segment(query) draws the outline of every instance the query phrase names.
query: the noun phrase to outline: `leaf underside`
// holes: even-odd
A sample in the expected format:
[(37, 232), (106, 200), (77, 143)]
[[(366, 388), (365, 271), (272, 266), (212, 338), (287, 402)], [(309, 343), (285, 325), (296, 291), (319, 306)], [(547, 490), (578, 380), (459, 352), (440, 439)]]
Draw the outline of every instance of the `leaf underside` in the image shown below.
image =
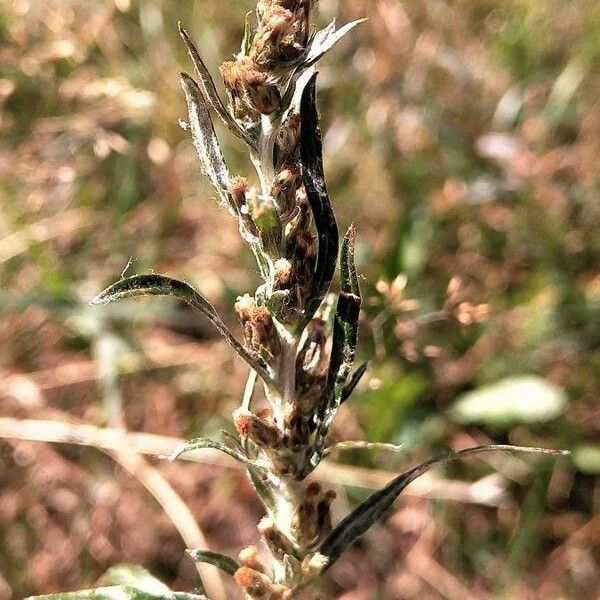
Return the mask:
[(188, 108), (189, 119), (193, 142), (201, 162), (203, 171), (208, 177), (220, 196), (222, 202), (233, 214), (237, 213), (235, 204), (229, 193), (230, 175), (223, 156), (219, 141), (216, 135), (206, 99), (196, 81), (185, 73), (181, 73), (181, 84), (184, 91)]
[(79, 591), (29, 597), (24, 600), (208, 600), (206, 596), (184, 592), (174, 592), (170, 591), (165, 594), (153, 594), (128, 586), (110, 586), (106, 587)]
[(172, 591), (163, 583), (152, 575), (141, 566), (124, 564), (111, 568), (101, 579), (102, 587), (85, 590), (31, 597), (25, 600), (208, 600), (205, 596), (196, 594)]
[(306, 69), (313, 65), (340, 40), (356, 26), (364, 22), (368, 21), (368, 18), (363, 18), (348, 23), (337, 29), (335, 20), (322, 30), (316, 33), (311, 42), (305, 57), (302, 63), (302, 67)]
[(178, 25), (180, 34), (186, 45), (187, 49), (200, 81), (201, 91), (206, 103), (209, 103), (222, 120), (232, 132), (241, 138), (251, 147), (255, 147), (255, 142), (252, 138), (239, 124), (231, 114), (221, 99), (213, 80), (193, 41), (188, 33), (180, 22)]

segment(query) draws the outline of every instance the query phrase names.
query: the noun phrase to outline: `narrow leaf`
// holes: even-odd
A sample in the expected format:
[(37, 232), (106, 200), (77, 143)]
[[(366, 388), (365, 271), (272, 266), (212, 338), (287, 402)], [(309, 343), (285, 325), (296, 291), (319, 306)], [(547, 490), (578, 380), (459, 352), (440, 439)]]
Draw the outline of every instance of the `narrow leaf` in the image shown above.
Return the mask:
[(306, 322), (310, 321), (328, 291), (335, 270), (339, 245), (339, 236), (334, 213), (328, 195), (324, 177), (322, 151), (322, 142), (316, 103), (316, 73), (306, 87), (303, 93), (301, 103), (301, 156), (303, 180), (309, 202), (314, 218), (318, 241), (318, 251), (311, 296), (306, 308), (304, 318)]
[(328, 456), (334, 452), (359, 450), (378, 451), (385, 451), (397, 453), (404, 450), (404, 446), (389, 443), (369, 442), (358, 440), (351, 440), (347, 441), (341, 441), (327, 447), (323, 453), (323, 457)]
[(505, 445), (491, 445), (470, 448), (430, 459), (400, 475), (379, 491), (373, 494), (362, 503), (336, 527), (322, 545), (319, 552), (329, 558), (328, 569), (352, 543), (388, 512), (397, 497), (409, 484), (431, 468), (469, 455), (487, 452), (518, 452), (544, 454), (559, 456), (569, 455), (568, 451)]
[(354, 258), (355, 229), (352, 225), (345, 235), (340, 255), (341, 290), (337, 304), (334, 323), (333, 340), (328, 376), (327, 392), (330, 397), (328, 409), (334, 408), (336, 410), (341, 402), (343, 392), (354, 361), (357, 342), (359, 317), (361, 302), (360, 292)]
[(220, 318), (212, 304), (187, 283), (160, 275), (152, 274), (150, 275), (137, 275), (123, 279), (110, 286), (91, 300), (90, 305), (104, 305), (122, 299), (147, 295), (174, 296), (202, 312), (233, 347), (236, 351), (263, 379), (267, 385), (273, 388), (274, 384), (268, 371), (239, 343)]
[(369, 20), (365, 18), (350, 22), (336, 30), (336, 24), (334, 19), (326, 28), (316, 33), (312, 40), (305, 56), (302, 62), (302, 68), (308, 68), (314, 64), (329, 50), (340, 40), (356, 26)]
[(254, 11), (248, 11), (245, 16), (245, 20), (244, 35), (241, 46), (241, 52), (242, 56), (249, 56), (252, 42), (252, 16)]
[[(252, 147), (257, 146), (252, 138), (240, 125), (231, 114), (221, 99), (219, 95), (213, 80), (194, 43), (188, 33), (180, 21), (178, 24), (180, 34), (186, 45), (190, 56), (200, 80), (200, 87), (205, 101), (209, 103), (222, 120), (233, 133), (242, 139)], [(248, 28), (250, 22), (248, 13), (246, 20), (246, 28)]]
[(355, 262), (355, 243), (356, 231), (354, 225), (351, 225), (346, 232), (342, 246), (340, 257), (340, 274), (342, 289), (343, 292), (360, 296), (360, 292)]
[(354, 362), (357, 340), (361, 299), (354, 259), (354, 250), (355, 230), (352, 225), (345, 235), (340, 255), (341, 291), (338, 299), (334, 321), (332, 347), (326, 388), (318, 415), (318, 426), (313, 447), (313, 451), (305, 469), (304, 474), (315, 468), (321, 459), (325, 446), (326, 437), (339, 407), (343, 401), (349, 375)]
[(107, 587), (70, 592), (28, 597), (24, 600), (143, 600), (156, 598), (134, 588), (130, 588), (126, 586), (111, 586)]
[[(287, 83), (284, 87), (286, 88), (282, 98), (282, 106), (289, 106), (291, 112), (296, 112), (300, 104), (299, 98), (303, 95), (304, 89), (314, 73), (314, 65), (326, 52), (351, 30), (357, 25), (369, 19), (361, 19), (347, 24), (336, 31), (335, 26), (335, 21), (331, 22), (326, 28), (316, 33), (310, 41), (305, 52), (298, 60), (296, 66)], [(288, 116), (288, 112), (283, 116)]]
[(92, 589), (38, 596), (31, 596), (24, 600), (209, 600), (205, 597), (207, 596), (183, 592), (174, 592), (167, 589), (167, 593), (158, 595), (148, 593), (130, 586), (111, 586)]
[(218, 553), (204, 550), (194, 549), (185, 550), (191, 558), (196, 562), (208, 563), (217, 567), (228, 574), (233, 576), (240, 567), (239, 563), (233, 559), (225, 555)]
[(219, 450), (239, 461), (245, 464), (253, 464), (249, 458), (240, 452), (223, 443), (212, 440), (208, 438), (199, 437), (187, 441), (177, 446), (169, 456), (168, 460), (173, 461), (180, 457), (183, 454), (192, 451), (209, 448)]
[(180, 73), (181, 84), (185, 94), (189, 115), (189, 124), (192, 134), (193, 143), (200, 159), (203, 171), (216, 189), (224, 206), (228, 207), (232, 214), (237, 215), (237, 208), (229, 192), (230, 182), (230, 175), (223, 156), (219, 142), (216, 136), (206, 100), (197, 83), (186, 73)]
[(167, 586), (142, 567), (138, 565), (133, 565), (123, 564), (111, 568), (102, 577), (100, 581), (101, 585), (117, 585), (130, 587), (153, 596), (168, 596), (171, 592)]
[(364, 363), (354, 371), (345, 387), (344, 387), (341, 398), (341, 404), (343, 404), (350, 396), (366, 372), (369, 366), (368, 362)]

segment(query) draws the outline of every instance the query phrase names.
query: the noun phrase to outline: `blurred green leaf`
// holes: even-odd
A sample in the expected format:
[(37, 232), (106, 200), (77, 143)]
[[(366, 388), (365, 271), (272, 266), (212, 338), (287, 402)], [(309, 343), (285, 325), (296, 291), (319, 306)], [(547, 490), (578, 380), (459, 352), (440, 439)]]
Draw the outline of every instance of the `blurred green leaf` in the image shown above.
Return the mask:
[(170, 594), (169, 588), (159, 580), (153, 576), (145, 569), (138, 565), (123, 564), (112, 567), (101, 579), (102, 584), (114, 586), (128, 586), (133, 587), (137, 590), (153, 595), (162, 594)]
[(510, 377), (492, 385), (484, 386), (466, 394), (459, 398), (449, 412), (451, 418), (461, 423), (481, 423), (492, 426), (507, 426), (517, 423), (532, 423), (549, 421), (562, 414), (568, 400), (563, 390), (541, 378), (533, 376)]
[(367, 406), (369, 410), (369, 418), (366, 424), (367, 430), (366, 438), (374, 442), (383, 442), (396, 441), (396, 437), (407, 415), (411, 409), (423, 395), (427, 388), (427, 383), (424, 377), (416, 372), (393, 378), (386, 374), (382, 381), (381, 387), (365, 392), (361, 397), (361, 403)]
[(206, 600), (206, 596), (173, 591), (143, 568), (137, 565), (119, 565), (110, 569), (102, 578), (102, 583), (111, 584), (105, 587), (71, 592), (32, 597), (25, 600), (169, 600)]
[(169, 591), (165, 594), (152, 594), (127, 586), (112, 586), (106, 587), (67, 593), (62, 593), (39, 596), (32, 596), (24, 600), (207, 600), (206, 596), (183, 592), (175, 592)]
[(586, 474), (592, 474), (590, 475), (600, 474), (600, 445), (580, 445), (573, 452), (575, 464), (580, 471)]

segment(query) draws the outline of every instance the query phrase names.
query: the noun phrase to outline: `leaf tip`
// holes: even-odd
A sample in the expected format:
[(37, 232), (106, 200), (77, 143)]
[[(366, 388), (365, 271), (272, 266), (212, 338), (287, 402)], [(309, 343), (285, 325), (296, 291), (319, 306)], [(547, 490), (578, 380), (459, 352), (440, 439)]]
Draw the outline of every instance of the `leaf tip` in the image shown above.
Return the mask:
[(88, 304), (91, 306), (98, 306), (103, 305), (107, 303), (105, 295), (106, 294), (106, 290), (103, 291), (97, 294), (91, 299), (89, 300)]
[(345, 237), (348, 242), (352, 244), (354, 244), (355, 239), (356, 235), (356, 228), (354, 223), (352, 222), (348, 228), (346, 232)]
[(178, 19), (177, 25), (179, 33), (181, 37), (184, 41), (188, 41), (186, 40), (189, 39), (189, 35), (183, 25), (182, 21)]
[(186, 444), (181, 444), (177, 446), (176, 446), (172, 452), (168, 455), (165, 455), (161, 457), (165, 459), (170, 462), (174, 462), (185, 450)]

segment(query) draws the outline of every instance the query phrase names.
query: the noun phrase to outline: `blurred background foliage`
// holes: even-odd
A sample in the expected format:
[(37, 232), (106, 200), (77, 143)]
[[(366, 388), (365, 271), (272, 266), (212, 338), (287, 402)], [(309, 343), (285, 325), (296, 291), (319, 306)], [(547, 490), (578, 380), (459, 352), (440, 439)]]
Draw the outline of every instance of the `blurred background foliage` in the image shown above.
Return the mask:
[[(595, 0), (352, 0), (320, 0), (319, 21), (371, 18), (325, 58), (320, 67), (320, 96), (328, 180), (341, 228), (354, 221), (359, 231), (358, 255), (366, 300), (361, 333), (362, 358), (372, 361), (370, 374), (339, 420), (336, 437), (406, 444), (404, 454), (344, 453), (337, 458), (365, 475), (395, 471), (436, 451), (489, 441), (571, 448), (573, 461), (491, 459), (501, 478), (483, 460), (446, 468), (404, 500), (386, 525), (371, 532), (332, 570), (319, 593), (348, 600), (424, 598), (599, 598), (600, 522), (600, 267), (600, 7)], [(257, 271), (231, 220), (218, 207), (177, 119), (186, 112), (177, 72), (192, 69), (175, 27), (180, 18), (193, 34), (212, 72), (238, 48), (251, 0), (4, 0), (0, 7), (0, 409), (2, 417), (92, 423), (174, 436), (213, 435), (228, 424), (245, 384), (245, 369), (202, 319), (176, 304), (138, 302), (101, 310), (88, 308), (87, 299), (117, 278), (132, 256), (129, 272), (157, 271), (184, 276), (213, 301), (230, 324), (235, 296), (255, 287)], [(17, 441), (5, 430), (0, 445), (0, 599), (89, 585), (112, 563), (138, 561), (178, 589), (192, 589), (197, 576), (169, 519), (136, 480), (94, 448)], [(234, 553), (253, 540), (260, 510), (241, 472), (209, 466), (155, 463), (195, 514), (213, 548)], [(370, 482), (340, 478), (338, 516), (366, 493)], [(252, 172), (238, 141), (219, 128), (232, 172)], [(458, 482), (461, 496), (448, 500)]]

